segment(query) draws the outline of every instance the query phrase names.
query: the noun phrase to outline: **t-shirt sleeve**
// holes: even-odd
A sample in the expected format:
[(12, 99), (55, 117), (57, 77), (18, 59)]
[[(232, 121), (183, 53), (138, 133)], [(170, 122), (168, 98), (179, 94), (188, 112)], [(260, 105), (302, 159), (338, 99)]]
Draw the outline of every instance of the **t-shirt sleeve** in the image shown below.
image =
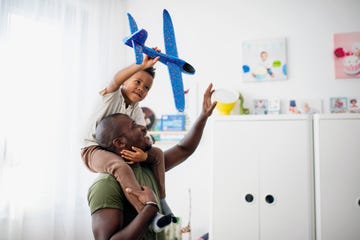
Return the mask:
[(122, 199), (124, 199), (124, 194), (120, 186), (114, 177), (110, 175), (107, 177), (101, 178), (96, 181), (89, 189), (88, 194), (88, 202), (90, 209), (92, 215), (95, 212), (100, 209), (107, 208), (113, 208), (121, 210), (124, 208)]
[(142, 109), (139, 105), (137, 105), (134, 107), (134, 111), (132, 116), (131, 116), (134, 121), (138, 124), (144, 126), (146, 126), (145, 117), (145, 116)]

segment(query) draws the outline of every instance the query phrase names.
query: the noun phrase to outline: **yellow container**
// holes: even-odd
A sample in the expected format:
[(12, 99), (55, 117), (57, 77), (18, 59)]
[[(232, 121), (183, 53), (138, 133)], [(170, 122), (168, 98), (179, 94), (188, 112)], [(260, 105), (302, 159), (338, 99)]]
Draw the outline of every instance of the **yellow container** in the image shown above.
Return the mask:
[(239, 96), (238, 95), (238, 94), (232, 91), (224, 89), (219, 89), (214, 91), (214, 98), (217, 102), (216, 108), (218, 112), (222, 115), (230, 115), (230, 114), (234, 107)]

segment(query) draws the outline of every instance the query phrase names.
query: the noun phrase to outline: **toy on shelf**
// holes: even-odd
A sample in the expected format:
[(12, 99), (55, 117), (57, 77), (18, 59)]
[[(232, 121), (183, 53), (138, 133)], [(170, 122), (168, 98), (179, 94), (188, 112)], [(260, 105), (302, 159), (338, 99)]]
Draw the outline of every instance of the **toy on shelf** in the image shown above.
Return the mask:
[(239, 95), (239, 101), (240, 111), (240, 115), (245, 115), (249, 114), (249, 109), (244, 107), (244, 99), (241, 93)]

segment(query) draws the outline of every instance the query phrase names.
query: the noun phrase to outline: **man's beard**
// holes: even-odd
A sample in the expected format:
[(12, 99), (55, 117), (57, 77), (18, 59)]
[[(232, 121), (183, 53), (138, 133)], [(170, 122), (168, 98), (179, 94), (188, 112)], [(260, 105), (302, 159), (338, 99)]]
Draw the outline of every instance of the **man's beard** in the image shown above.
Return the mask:
[(152, 144), (150, 144), (146, 146), (144, 150), (144, 151), (148, 151), (152, 148)]

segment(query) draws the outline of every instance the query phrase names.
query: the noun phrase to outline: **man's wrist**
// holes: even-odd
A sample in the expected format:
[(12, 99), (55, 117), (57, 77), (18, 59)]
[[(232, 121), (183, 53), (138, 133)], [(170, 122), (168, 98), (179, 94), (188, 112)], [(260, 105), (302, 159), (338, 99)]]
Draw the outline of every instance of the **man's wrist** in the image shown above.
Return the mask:
[(157, 208), (158, 211), (159, 209), (159, 207), (157, 203), (152, 201), (147, 201), (146, 203), (145, 201), (145, 206), (148, 205), (153, 206)]

